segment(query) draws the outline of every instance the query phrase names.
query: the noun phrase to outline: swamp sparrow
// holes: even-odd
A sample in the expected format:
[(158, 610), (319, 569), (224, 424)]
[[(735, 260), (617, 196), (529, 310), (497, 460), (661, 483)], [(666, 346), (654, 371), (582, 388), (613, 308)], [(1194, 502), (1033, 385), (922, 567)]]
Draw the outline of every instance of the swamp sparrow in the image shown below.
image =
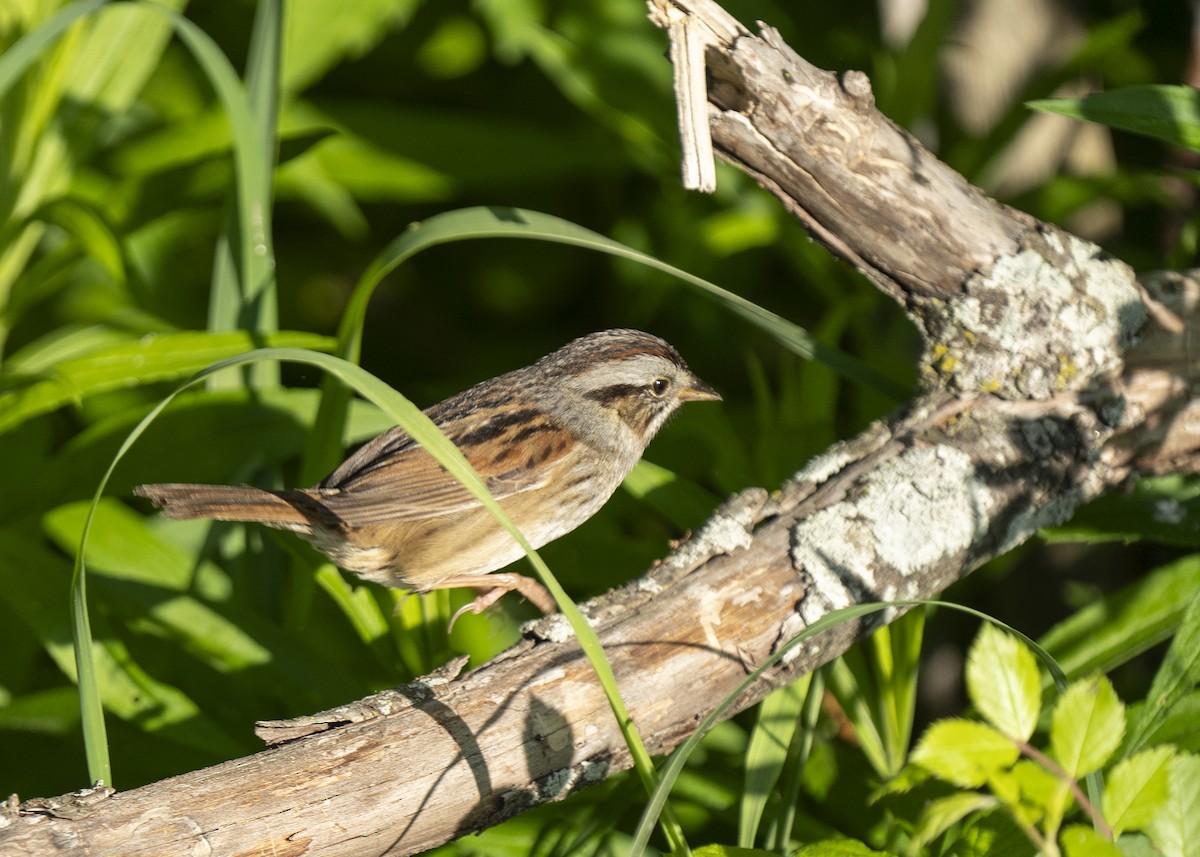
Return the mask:
[[(425, 411), (460, 449), (506, 512), (535, 549), (571, 531), (595, 514), (621, 483), (667, 418), (684, 402), (717, 400), (721, 397), (689, 370), (675, 349), (661, 338), (635, 330), (615, 329), (582, 336), (527, 367), (487, 380)], [(484, 507), (399, 426), (363, 445), (315, 488), (275, 491), (252, 487), (190, 484), (151, 484), (135, 487), (134, 492), (153, 501), (169, 519), (207, 518), (260, 523), (300, 534), (339, 566), (369, 580), (418, 592), (464, 586), (488, 588), (466, 608), (478, 613), (514, 588), (547, 613), (556, 609), (553, 600), (538, 582), (517, 574), (496, 574), (485, 583), (478, 578), (524, 556), (521, 548)]]

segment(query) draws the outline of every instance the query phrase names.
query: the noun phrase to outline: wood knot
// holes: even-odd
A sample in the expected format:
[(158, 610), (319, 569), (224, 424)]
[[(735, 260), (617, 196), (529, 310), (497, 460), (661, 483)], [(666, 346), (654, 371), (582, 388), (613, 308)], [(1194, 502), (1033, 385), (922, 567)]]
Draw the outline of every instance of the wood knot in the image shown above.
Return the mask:
[(871, 85), (869, 78), (863, 71), (849, 70), (842, 75), (840, 83), (843, 90), (851, 99), (858, 109), (874, 109), (875, 102)]

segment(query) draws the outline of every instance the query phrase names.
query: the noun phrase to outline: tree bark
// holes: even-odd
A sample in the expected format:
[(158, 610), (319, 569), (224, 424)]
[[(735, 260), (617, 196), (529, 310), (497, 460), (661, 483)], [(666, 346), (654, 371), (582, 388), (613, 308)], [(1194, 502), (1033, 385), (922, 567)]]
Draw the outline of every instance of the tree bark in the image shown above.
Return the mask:
[[(828, 450), (772, 494), (755, 487), (732, 498), (690, 539), (638, 581), (582, 607), (599, 632), (632, 715), (652, 753), (668, 753), (751, 670), (806, 626), (835, 608), (858, 602), (932, 597), (969, 571), (1136, 474), (1196, 470), (1198, 441), (1190, 331), (1195, 327), (1200, 284), (1184, 275), (1161, 274), (1143, 279), (1089, 243), (990, 200), (875, 110), (867, 77), (852, 71), (839, 78), (808, 65), (767, 28), (755, 36), (708, 0), (652, 0), (655, 21), (684, 14), (706, 29), (710, 126), (716, 151), (772, 191), (829, 249), (853, 263), (904, 307), (925, 336), (921, 395), (897, 415)], [(440, 674), (311, 718), (259, 725), (268, 750), (115, 795), (103, 790), (0, 809), (0, 854), (182, 855), (203, 847), (216, 854), (411, 854), (488, 826), (629, 766), (629, 756), (593, 674), (560, 616), (534, 624), (520, 644), (467, 675)], [(738, 701), (739, 711), (794, 677), (834, 658), (877, 623), (857, 622), (840, 626), (797, 650)]]

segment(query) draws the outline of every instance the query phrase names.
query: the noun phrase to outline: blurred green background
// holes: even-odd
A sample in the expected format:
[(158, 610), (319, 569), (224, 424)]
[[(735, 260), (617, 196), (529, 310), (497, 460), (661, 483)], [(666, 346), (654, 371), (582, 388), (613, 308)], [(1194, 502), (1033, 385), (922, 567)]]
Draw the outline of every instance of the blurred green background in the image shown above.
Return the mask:
[[(666, 36), (647, 21), (642, 0), (298, 1), (286, 3), (272, 222), (279, 330), (300, 334), (286, 341), (326, 348), (356, 282), (385, 245), (418, 220), (471, 205), (516, 206), (557, 215), (716, 283), (808, 329), (904, 387), (915, 389), (921, 343), (899, 309), (814, 242), (771, 196), (722, 163), (714, 196), (682, 191)], [(162, 16), (129, 6), (88, 17), (40, 54), (0, 102), (0, 453), (0, 794), (54, 795), (86, 784), (70, 643), (69, 576), (85, 506), (125, 434), (165, 394), (209, 362), (263, 340), (167, 339), (164, 334), (209, 330), (215, 251), (233, 210), (232, 125), (208, 78)], [(116, 781), (122, 789), (256, 750), (252, 721), (312, 712), (406, 680), (465, 650), (479, 662), (512, 641), (529, 608), (517, 602), (462, 621), (448, 639), (444, 620), (467, 596), (407, 598), (341, 578), (299, 541), (259, 529), (162, 522), (128, 492), (142, 480), (297, 484), (321, 379), (311, 370), (284, 366), (282, 388), (268, 378), (187, 392), (142, 437), (115, 473), (92, 534), (90, 593)], [(696, 290), (653, 269), (575, 248), (533, 241), (473, 240), (436, 247), (405, 262), (375, 291), (363, 331), (362, 365), (422, 406), (533, 359), (588, 331), (627, 325), (664, 335), (725, 398), (723, 406), (686, 409), (653, 444), (637, 479), (589, 523), (542, 554), (578, 600), (635, 577), (729, 493), (752, 484), (772, 488), (816, 453), (901, 403), (805, 360)], [(1185, 80), (1190, 20), (1179, 2), (1032, 3), (1023, 27), (990, 24), (973, 4), (933, 0), (913, 30), (868, 1), (831, 3), (731, 2), (725, 6), (744, 22), (767, 21), (806, 59), (831, 70), (863, 69), (871, 76), (880, 108), (969, 177), (1008, 203), (1082, 233), (1139, 268), (1188, 264), (1195, 253), (1194, 179), (1186, 157), (1156, 142), (1031, 113), (1022, 102), (1066, 91)], [(1195, 534), (1179, 532), (1127, 548), (1104, 541), (1103, 506), (1070, 547), (1020, 549), (950, 593), (1036, 634), (1193, 546)], [(209, 1), (173, 4), (217, 43), (239, 72), (253, 48), (254, 4)], [(936, 660), (922, 712), (954, 710), (965, 619), (942, 617), (928, 629), (927, 649)], [(61, 7), (33, 0), (0, 7), (0, 57)], [(692, 824), (719, 826), (732, 778), (709, 765), (693, 792)], [(368, 406), (353, 407), (344, 440), (359, 443), (386, 425)], [(746, 739), (735, 723), (715, 733), (711, 752), (735, 760)], [(1129, 503), (1193, 497), (1189, 482), (1175, 481)], [(1144, 690), (1146, 669), (1132, 661), (1129, 692)]]

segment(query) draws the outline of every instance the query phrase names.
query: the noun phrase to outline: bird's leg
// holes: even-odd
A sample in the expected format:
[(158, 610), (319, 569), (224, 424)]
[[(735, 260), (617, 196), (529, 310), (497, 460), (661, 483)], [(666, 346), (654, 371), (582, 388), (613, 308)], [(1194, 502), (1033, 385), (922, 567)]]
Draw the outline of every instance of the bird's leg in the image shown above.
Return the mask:
[[(471, 587), (481, 592), (475, 599), (457, 610), (451, 619), (450, 624), (451, 630), (458, 617), (466, 612), (481, 613), (493, 604), (508, 591), (515, 591), (522, 595), (544, 614), (549, 614), (557, 611), (557, 605), (547, 589), (538, 581), (530, 577), (514, 573), (494, 573), (486, 575), (465, 575), (448, 578), (438, 582), (437, 588)], [(487, 584), (486, 589), (480, 584)]]

